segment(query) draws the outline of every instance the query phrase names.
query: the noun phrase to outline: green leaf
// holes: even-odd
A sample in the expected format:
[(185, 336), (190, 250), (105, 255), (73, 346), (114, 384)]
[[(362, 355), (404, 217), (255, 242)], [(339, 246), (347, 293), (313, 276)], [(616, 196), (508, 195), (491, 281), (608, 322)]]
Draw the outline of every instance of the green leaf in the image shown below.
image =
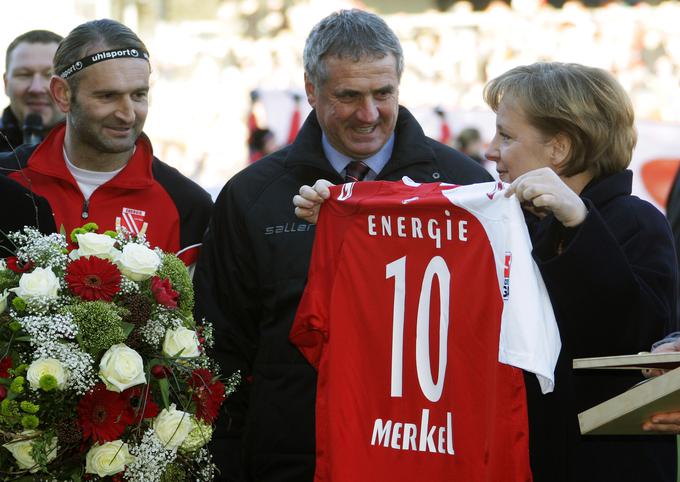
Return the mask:
[(121, 325), (123, 329), (124, 335), (125, 339), (126, 338), (131, 334), (135, 327), (135, 325), (131, 323), (125, 322), (121, 322)]
[(162, 398), (163, 400), (164, 408), (169, 408), (170, 404), (169, 393), (169, 382), (167, 378), (163, 378), (157, 380), (161, 393)]

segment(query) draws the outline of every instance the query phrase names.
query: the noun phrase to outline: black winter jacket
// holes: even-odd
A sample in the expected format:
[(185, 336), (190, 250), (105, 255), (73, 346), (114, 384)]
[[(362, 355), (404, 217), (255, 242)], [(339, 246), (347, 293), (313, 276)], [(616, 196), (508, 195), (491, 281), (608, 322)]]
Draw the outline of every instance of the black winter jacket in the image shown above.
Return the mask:
[(46, 199), (33, 193), (18, 183), (0, 174), (0, 258), (16, 255), (13, 243), (4, 236), (10, 232), (20, 230), (27, 226), (37, 227), (44, 234), (56, 232), (56, 227), (50, 206)]
[(23, 133), (16, 117), (8, 105), (3, 111), (0, 120), (0, 152), (10, 151), (16, 148), (23, 143)]
[[(676, 482), (675, 437), (658, 435), (642, 436), (583, 436), (579, 434), (577, 414), (623, 392), (642, 380), (641, 371), (572, 370), (572, 358), (630, 354), (649, 350), (653, 342), (676, 329), (676, 265), (672, 239), (668, 224), (661, 213), (650, 204), (631, 195), (632, 172), (625, 171), (591, 183), (580, 193), (589, 210), (586, 220), (576, 229), (566, 229), (551, 216), (539, 222), (534, 218), (528, 222), (534, 245), (534, 256), (548, 289), (562, 338), (562, 349), (556, 369), (556, 384), (554, 393), (542, 395), (534, 377), (525, 376), (529, 411), (531, 463), (535, 482)], [(559, 255), (557, 247), (560, 243), (564, 249)]]
[[(315, 452), (314, 410), (317, 374), (288, 339), (291, 325), (305, 285), (315, 228), (295, 217), (292, 200), (302, 184), (310, 185), (320, 177), (335, 183), (344, 182), (323, 155), (321, 129), (312, 110), (293, 144), (248, 166), (229, 181), (219, 195), (200, 256), (195, 277), (198, 316), (214, 321), (217, 356), (226, 375), (240, 369), (249, 382), (228, 400), (213, 446), (215, 458), (222, 471), (221, 480), (270, 482), (275, 481), (305, 482), (313, 479)], [(426, 137), (414, 117), (404, 108), (400, 108), (392, 157), (378, 176), (377, 180), (397, 180), (406, 175), (419, 182), (445, 181), (460, 184), (489, 181), (490, 175), (475, 162), (454, 150)]]

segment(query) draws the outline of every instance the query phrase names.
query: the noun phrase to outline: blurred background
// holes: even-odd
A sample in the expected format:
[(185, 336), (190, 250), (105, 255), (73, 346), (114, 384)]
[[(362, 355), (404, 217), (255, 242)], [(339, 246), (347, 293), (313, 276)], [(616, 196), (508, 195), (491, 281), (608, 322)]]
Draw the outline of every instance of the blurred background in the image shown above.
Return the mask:
[(482, 101), (482, 88), (488, 80), (512, 67), (541, 60), (582, 63), (607, 69), (619, 79), (634, 101), (639, 137), (632, 168), (635, 172), (634, 192), (662, 207), (680, 157), (680, 1), (625, 2), (512, 0), (508, 2), (493, 0), (458, 1), (450, 0), (200, 0), (0, 0), (0, 48), (3, 52), (13, 38), (29, 29), (48, 29), (64, 35), (83, 21), (105, 17), (117, 19), (137, 32), (150, 50), (152, 67), (151, 105), (145, 131), (151, 137), (156, 155), (198, 182), (215, 195), (232, 175), (270, 150), (290, 143), (309, 110), (303, 90), (302, 51), (307, 34), (316, 22), (336, 9), (357, 7), (381, 14), (403, 42), (406, 66), (400, 89), (400, 102), (414, 113), (430, 136), (478, 155), (494, 134), (494, 116)]

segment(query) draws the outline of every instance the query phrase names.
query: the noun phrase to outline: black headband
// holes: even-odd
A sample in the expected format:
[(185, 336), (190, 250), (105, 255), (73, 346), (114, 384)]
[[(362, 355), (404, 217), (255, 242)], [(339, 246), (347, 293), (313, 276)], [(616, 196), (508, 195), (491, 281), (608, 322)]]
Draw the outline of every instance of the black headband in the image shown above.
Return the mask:
[(66, 79), (70, 76), (89, 66), (102, 61), (115, 59), (118, 58), (141, 58), (148, 61), (149, 57), (148, 53), (134, 48), (127, 48), (123, 49), (118, 49), (103, 51), (89, 55), (75, 62), (59, 74), (61, 78)]

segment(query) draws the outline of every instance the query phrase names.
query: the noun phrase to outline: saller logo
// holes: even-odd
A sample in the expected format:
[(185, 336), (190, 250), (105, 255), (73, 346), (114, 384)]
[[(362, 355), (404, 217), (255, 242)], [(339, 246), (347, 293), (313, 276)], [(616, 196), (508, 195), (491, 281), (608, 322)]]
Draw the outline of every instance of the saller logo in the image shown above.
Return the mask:
[(503, 286), (502, 293), (503, 299), (507, 301), (509, 298), (509, 284), (511, 264), (511, 260), (512, 256), (511, 252), (505, 252), (504, 264), (503, 281)]
[(350, 183), (346, 183), (342, 185), (341, 192), (338, 197), (337, 200), (339, 201), (343, 201), (351, 197), (353, 189), (353, 185), (356, 183), (352, 182)]

